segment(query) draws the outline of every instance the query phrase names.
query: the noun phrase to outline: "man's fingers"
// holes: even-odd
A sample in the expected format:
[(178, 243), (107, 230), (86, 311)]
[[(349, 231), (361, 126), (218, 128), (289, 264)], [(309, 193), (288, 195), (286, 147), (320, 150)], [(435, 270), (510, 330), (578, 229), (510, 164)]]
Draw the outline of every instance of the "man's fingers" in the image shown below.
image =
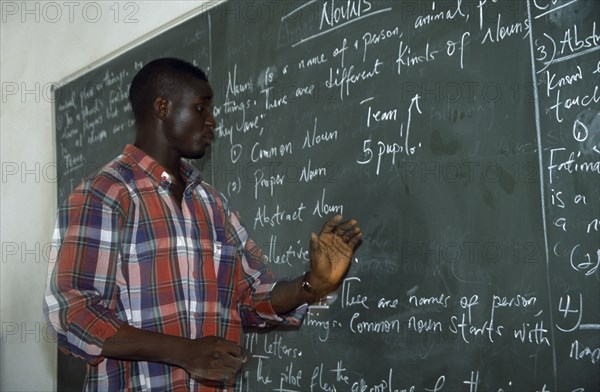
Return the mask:
[(249, 350), (242, 348), (242, 362), (245, 363), (249, 362), (251, 358), (252, 354)]
[[(362, 237), (362, 230), (358, 227), (358, 223), (356, 220), (352, 219), (348, 221), (342, 222), (342, 215), (336, 215), (325, 223), (319, 237), (325, 234), (332, 234), (342, 239), (344, 243), (345, 243), (354, 249)], [(319, 252), (319, 238), (313, 233), (311, 236), (310, 247), (312, 252)]]
[(321, 231), (321, 234), (332, 233), (338, 226), (342, 220), (344, 218), (340, 215), (335, 215), (335, 216), (328, 220), (324, 225)]
[(217, 341), (213, 355), (213, 366), (221, 372), (224, 373), (236, 373), (245, 361), (245, 355), (242, 347), (235, 343), (221, 338), (216, 338)]
[(355, 248), (361, 239), (363, 235), (363, 234), (359, 229), (357, 233), (356, 233), (348, 240), (347, 244), (353, 249)]
[(352, 238), (354, 235), (359, 234), (354, 230), (357, 226), (357, 221), (353, 219), (342, 223), (343, 218), (342, 215), (336, 215), (325, 223), (320, 233), (321, 234), (333, 233), (334, 234), (341, 237), (345, 237), (348, 239)]
[(221, 360), (224, 366), (225, 367), (229, 368), (236, 372), (239, 370), (244, 362), (244, 357), (240, 355), (240, 356), (235, 355), (228, 353), (226, 354), (221, 356), (220, 360)]
[(229, 353), (230, 354), (235, 357), (243, 357), (243, 348), (238, 345), (233, 343), (226, 348), (226, 349)]
[(351, 220), (339, 224), (335, 230), (335, 234), (341, 237), (342, 237), (348, 233), (353, 231), (357, 224), (357, 220)]
[(319, 238), (315, 233), (311, 233), (310, 244), (310, 250), (311, 254), (316, 255), (317, 255), (320, 250), (320, 245)]
[(344, 240), (349, 241), (355, 237), (356, 236), (362, 234), (362, 233), (361, 229), (357, 226), (355, 225), (345, 232), (343, 235)]
[(360, 239), (362, 235), (362, 231), (358, 226), (358, 222), (355, 220), (351, 220), (346, 222), (342, 223), (337, 227), (335, 231), (335, 235), (339, 237), (347, 244), (351, 247), (354, 248)]
[(245, 361), (245, 358), (243, 348), (237, 344), (226, 340), (222, 340), (220, 350), (215, 352), (219, 357), (225, 366), (231, 367), (237, 371)]

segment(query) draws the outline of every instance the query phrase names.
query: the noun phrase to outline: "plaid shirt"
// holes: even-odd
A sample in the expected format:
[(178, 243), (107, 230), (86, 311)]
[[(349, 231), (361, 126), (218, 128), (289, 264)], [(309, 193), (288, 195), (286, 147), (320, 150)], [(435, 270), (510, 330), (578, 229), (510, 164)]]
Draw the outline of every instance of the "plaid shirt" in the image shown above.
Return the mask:
[(170, 176), (156, 161), (132, 145), (127, 145), (123, 154), (76, 188), (59, 212), (54, 236), (45, 302), (50, 321), (56, 330), (60, 348), (88, 361), (86, 390), (131, 391), (211, 391), (216, 390), (192, 380), (183, 369), (159, 363), (114, 360), (100, 356), (104, 341), (113, 335), (123, 323), (146, 330), (193, 339), (213, 335), (240, 343), (242, 326), (265, 326), (273, 323), (299, 325), (306, 310), (304, 305), (282, 318), (271, 308), (270, 297), (275, 280), (266, 263), (266, 258), (248, 235), (237, 214), (228, 204), (223, 195), (201, 180), (199, 172), (183, 160), (181, 170), (187, 184), (181, 207), (169, 196)]

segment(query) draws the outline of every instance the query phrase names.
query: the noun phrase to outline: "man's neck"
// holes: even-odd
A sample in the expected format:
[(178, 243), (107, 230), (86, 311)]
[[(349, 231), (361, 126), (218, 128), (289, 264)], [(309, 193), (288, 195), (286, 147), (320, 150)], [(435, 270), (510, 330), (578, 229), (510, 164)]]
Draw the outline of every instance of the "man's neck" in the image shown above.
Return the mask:
[(158, 142), (149, 142), (151, 143), (136, 140), (134, 144), (136, 147), (152, 158), (165, 168), (168, 173), (177, 180), (181, 180), (180, 168), (181, 166), (181, 156), (159, 147), (162, 144)]

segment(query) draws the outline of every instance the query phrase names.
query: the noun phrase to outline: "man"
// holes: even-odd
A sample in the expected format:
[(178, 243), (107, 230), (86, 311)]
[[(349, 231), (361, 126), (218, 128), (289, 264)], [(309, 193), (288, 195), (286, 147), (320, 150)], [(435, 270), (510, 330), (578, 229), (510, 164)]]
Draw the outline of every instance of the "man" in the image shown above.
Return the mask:
[(127, 145), (122, 155), (79, 185), (59, 212), (52, 263), (48, 280), (46, 305), (50, 320), (57, 331), (60, 348), (88, 361), (86, 384), (87, 390), (222, 390), (231, 387), (246, 357), (240, 345), (242, 326), (299, 325), (309, 303), (336, 289), (343, 279), (362, 234), (355, 220), (343, 222), (339, 215), (327, 221), (319, 235), (311, 234), (311, 271), (293, 280), (276, 282), (262, 253), (248, 235), (236, 212), (219, 192), (201, 180), (199, 172), (181, 158), (201, 158), (214, 139), (215, 120), (211, 111), (212, 91), (204, 73), (192, 65), (177, 59), (158, 59), (142, 68), (131, 83), (130, 99), (136, 123), (135, 145)]

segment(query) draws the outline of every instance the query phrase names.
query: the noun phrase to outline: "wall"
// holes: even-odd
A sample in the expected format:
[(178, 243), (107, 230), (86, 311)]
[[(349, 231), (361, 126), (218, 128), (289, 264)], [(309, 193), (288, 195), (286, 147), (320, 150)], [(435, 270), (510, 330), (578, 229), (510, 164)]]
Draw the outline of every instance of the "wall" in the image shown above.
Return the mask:
[(56, 347), (42, 311), (42, 304), (47, 268), (47, 246), (52, 234), (56, 209), (56, 188), (55, 143), (52, 125), (52, 101), (51, 86), (135, 40), (199, 7), (207, 7), (208, 1), (152, 1), (1, 1), (1, 129), (1, 232), (2, 260), (0, 264), (0, 319), (2, 332), (0, 355), (0, 391), (48, 391), (56, 389)]

